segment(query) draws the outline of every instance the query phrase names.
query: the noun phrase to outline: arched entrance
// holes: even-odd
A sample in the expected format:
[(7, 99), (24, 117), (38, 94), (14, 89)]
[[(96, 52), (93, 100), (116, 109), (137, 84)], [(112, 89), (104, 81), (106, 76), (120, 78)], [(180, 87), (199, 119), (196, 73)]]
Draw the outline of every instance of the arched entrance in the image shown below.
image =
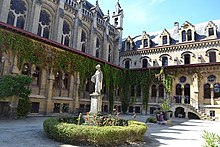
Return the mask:
[(194, 113), (190, 112), (188, 112), (188, 118), (191, 119), (200, 119), (199, 116)]
[(175, 117), (178, 117), (185, 118), (185, 115), (184, 108), (180, 107), (177, 107), (175, 110)]

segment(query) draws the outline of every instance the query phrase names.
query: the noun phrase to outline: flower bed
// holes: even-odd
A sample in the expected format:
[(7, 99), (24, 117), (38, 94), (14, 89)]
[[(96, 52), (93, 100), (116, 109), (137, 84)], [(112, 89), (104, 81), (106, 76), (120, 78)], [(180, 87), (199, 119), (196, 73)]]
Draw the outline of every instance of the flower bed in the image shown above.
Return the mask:
[(50, 118), (46, 120), (45, 119), (43, 126), (45, 131), (49, 138), (54, 139), (61, 142), (76, 145), (87, 145), (104, 146), (121, 145), (126, 143), (133, 142), (142, 141), (143, 139), (144, 133), (146, 132), (147, 128), (146, 124), (145, 123), (134, 121), (128, 121), (128, 126), (92, 126), (83, 124), (81, 125), (77, 125), (76, 122), (78, 121), (70, 121), (72, 123), (66, 123), (69, 122), (68, 120), (76, 120), (74, 119), (64, 119), (68, 121), (62, 122), (63, 119), (57, 118)]

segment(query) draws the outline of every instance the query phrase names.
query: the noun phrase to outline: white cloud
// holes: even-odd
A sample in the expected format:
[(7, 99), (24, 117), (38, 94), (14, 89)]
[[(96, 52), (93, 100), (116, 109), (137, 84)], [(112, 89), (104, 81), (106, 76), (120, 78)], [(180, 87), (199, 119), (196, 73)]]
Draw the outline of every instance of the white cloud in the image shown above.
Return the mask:
[(165, 1), (166, 0), (151, 0), (151, 1), (150, 5), (159, 4)]

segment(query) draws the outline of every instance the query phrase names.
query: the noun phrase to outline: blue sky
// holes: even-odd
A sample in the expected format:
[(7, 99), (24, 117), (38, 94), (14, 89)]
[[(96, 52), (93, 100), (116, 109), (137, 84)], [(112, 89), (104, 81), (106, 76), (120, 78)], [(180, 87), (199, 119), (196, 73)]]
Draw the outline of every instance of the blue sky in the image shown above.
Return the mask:
[[(181, 26), (186, 20), (194, 24), (214, 20), (220, 19), (220, 0), (120, 0), (120, 3), (124, 11), (124, 24), (123, 39), (130, 35), (132, 37), (140, 34), (144, 31), (149, 32), (153, 32), (162, 30), (165, 28), (169, 29), (173, 28), (174, 22), (178, 22)], [(115, 12), (115, 5), (118, 0), (99, 0), (99, 5), (105, 14), (107, 14), (107, 10), (110, 10), (111, 17), (114, 10)], [(94, 5), (96, 0), (87, 0)]]

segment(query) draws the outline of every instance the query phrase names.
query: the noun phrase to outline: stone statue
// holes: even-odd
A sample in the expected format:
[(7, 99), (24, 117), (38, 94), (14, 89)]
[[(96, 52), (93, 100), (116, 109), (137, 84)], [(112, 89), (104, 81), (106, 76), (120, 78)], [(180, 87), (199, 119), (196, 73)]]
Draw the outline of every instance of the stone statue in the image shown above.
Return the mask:
[(95, 73), (91, 78), (91, 80), (95, 85), (95, 92), (94, 90), (93, 94), (101, 94), (102, 87), (103, 73), (102, 73), (100, 65), (98, 63), (95, 68), (97, 69)]

